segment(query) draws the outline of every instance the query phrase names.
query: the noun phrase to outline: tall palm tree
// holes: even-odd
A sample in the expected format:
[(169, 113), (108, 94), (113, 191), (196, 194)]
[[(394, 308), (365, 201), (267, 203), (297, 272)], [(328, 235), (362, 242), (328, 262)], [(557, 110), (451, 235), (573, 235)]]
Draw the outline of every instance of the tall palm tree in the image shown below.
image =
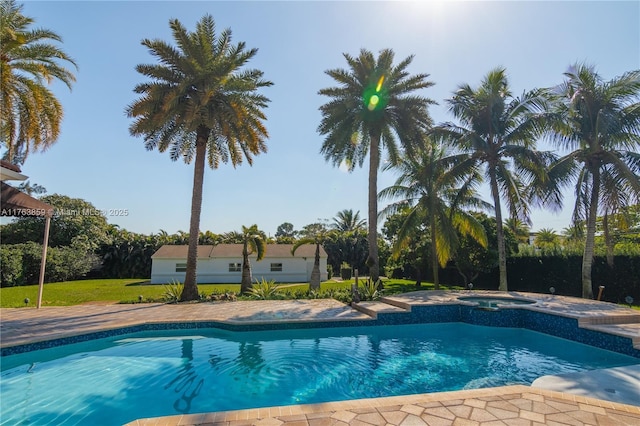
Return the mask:
[(142, 96), (127, 108), (128, 116), (136, 119), (129, 129), (132, 135), (143, 135), (147, 149), (158, 148), (161, 153), (169, 149), (172, 161), (182, 157), (186, 163), (195, 162), (186, 275), (181, 300), (194, 300), (198, 298), (196, 279), (197, 248), (201, 210), (205, 159), (211, 168), (216, 169), (222, 163), (230, 162), (235, 167), (245, 159), (251, 166), (252, 156), (267, 151), (265, 139), (269, 136), (263, 122), (266, 118), (263, 111), (270, 99), (258, 93), (258, 89), (272, 85), (259, 70), (242, 68), (257, 54), (257, 48), (245, 50), (245, 43), (232, 44), (230, 28), (217, 35), (213, 18), (207, 14), (197, 23), (195, 32), (188, 32), (177, 19), (169, 22), (176, 47), (161, 40), (143, 39), (142, 43), (160, 63), (154, 64), (141, 64), (136, 67), (137, 71), (152, 80), (135, 86), (134, 91)]
[(317, 291), (320, 290), (320, 280), (321, 276), (320, 269), (320, 246), (324, 244), (330, 237), (331, 233), (323, 224), (313, 224), (306, 227), (305, 231), (303, 231), (302, 237), (296, 241), (291, 250), (293, 256), (299, 247), (306, 244), (315, 244), (315, 251), (314, 264), (310, 278), (309, 289)]
[(360, 218), (360, 212), (358, 211), (354, 213), (352, 209), (344, 209), (346, 210), (339, 211), (336, 216), (333, 220), (332, 228), (339, 231), (344, 232), (351, 232), (363, 229), (366, 229), (366, 220)]
[(478, 163), (485, 165), (485, 175), (488, 180), (494, 205), (497, 231), (499, 266), (499, 290), (508, 291), (506, 264), (506, 254), (503, 218), (501, 201), (505, 202), (512, 216), (528, 222), (529, 205), (525, 190), (526, 185), (530, 183), (545, 184), (547, 179), (545, 172), (546, 166), (553, 157), (550, 153), (535, 151), (535, 142), (541, 131), (541, 118), (536, 114), (545, 107), (545, 98), (536, 91), (527, 92), (519, 97), (513, 97), (510, 91), (505, 68), (496, 68), (487, 74), (476, 89), (466, 84), (460, 86), (452, 98), (446, 101), (451, 111), (461, 124), (446, 123), (438, 127), (433, 134), (440, 137), (445, 137), (455, 142), (459, 149), (470, 154)]
[(386, 148), (390, 163), (397, 165), (400, 155), (397, 138), (405, 151), (413, 151), (413, 145), (420, 142), (421, 134), (432, 124), (427, 108), (434, 101), (416, 94), (418, 90), (432, 86), (427, 74), (410, 75), (407, 70), (414, 57), (410, 56), (394, 66), (394, 52), (389, 49), (382, 50), (376, 58), (372, 52), (362, 48), (358, 57), (343, 53), (349, 69), (334, 69), (325, 71), (339, 86), (322, 89), (319, 94), (332, 98), (319, 108), (323, 117), (318, 129), (319, 133), (326, 136), (321, 149), (326, 159), (335, 165), (346, 164), (349, 170), (353, 170), (356, 164), (361, 166), (369, 153), (368, 202), (368, 231), (369, 255), (367, 262), (371, 279), (376, 282), (379, 276), (379, 266), (377, 236), (377, 217), (378, 213), (377, 196), (377, 178), (382, 150)]
[(256, 260), (259, 261), (263, 259), (266, 252), (266, 242), (267, 238), (264, 232), (260, 231), (257, 225), (255, 224), (249, 227), (242, 226), (242, 232), (231, 232), (224, 235), (223, 240), (230, 242), (239, 243), (243, 245), (242, 256), (243, 256), (241, 286), (241, 293), (246, 294), (251, 290), (253, 283), (252, 273), (249, 255), (256, 254)]
[(553, 166), (550, 173), (563, 184), (575, 182), (576, 203), (574, 210), (574, 221), (586, 220), (586, 231), (582, 269), (582, 297), (593, 298), (591, 274), (594, 253), (596, 221), (599, 212), (606, 214), (623, 206), (637, 202), (640, 197), (640, 99), (640, 70), (631, 71), (606, 82), (592, 67), (584, 64), (575, 64), (565, 73), (566, 81), (550, 90), (553, 101), (548, 118), (551, 138), (560, 148), (570, 151)]
[(402, 198), (384, 208), (380, 215), (396, 214), (409, 206), (409, 210), (398, 232), (394, 252), (397, 252), (409, 243), (418, 226), (424, 222), (428, 224), (431, 241), (431, 257), (435, 289), (439, 289), (439, 266), (444, 267), (454, 254), (458, 243), (458, 233), (470, 236), (483, 246), (487, 246), (487, 239), (484, 228), (472, 215), (464, 210), (468, 208), (489, 208), (488, 204), (477, 198), (476, 187), (481, 180), (475, 159), (466, 154), (450, 154), (447, 149), (432, 142), (426, 142), (424, 146), (413, 151), (413, 155), (406, 155), (397, 167), (400, 175), (394, 185), (380, 191), (380, 199), (395, 198)]
[(61, 49), (50, 41), (61, 42), (61, 37), (53, 31), (41, 28), (29, 29), (35, 20), (22, 14), (22, 5), (18, 6), (14, 0), (2, 0), (0, 4), (0, 69), (1, 113), (0, 136), (2, 144), (6, 150), (4, 156), (7, 161), (14, 163), (23, 163), (29, 153), (46, 149), (57, 141), (60, 131), (60, 126), (63, 116), (63, 107), (47, 86), (55, 80), (62, 81), (70, 90), (76, 76), (61, 64), (66, 62), (77, 68), (75, 62)]

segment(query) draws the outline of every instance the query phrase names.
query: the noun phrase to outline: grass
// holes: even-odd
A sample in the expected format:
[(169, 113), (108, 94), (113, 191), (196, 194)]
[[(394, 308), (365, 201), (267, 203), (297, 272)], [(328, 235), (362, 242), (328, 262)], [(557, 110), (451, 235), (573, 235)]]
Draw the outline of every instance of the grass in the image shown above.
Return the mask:
[[(167, 289), (162, 285), (150, 285), (146, 279), (100, 279), (98, 280), (84, 280), (50, 283), (44, 284), (42, 306), (66, 306), (91, 303), (137, 303), (141, 295), (144, 301), (163, 301), (163, 294)], [(27, 286), (8, 287), (0, 289), (0, 308), (32, 306), (36, 305), (38, 289), (37, 284)], [(394, 294), (417, 290), (433, 289), (433, 284), (427, 283), (417, 289), (413, 280), (385, 280), (385, 289), (384, 294)], [(239, 293), (240, 289), (240, 284), (199, 284), (198, 289), (201, 294), (229, 292)], [(332, 281), (326, 281), (321, 284), (321, 290), (352, 288), (353, 279), (340, 282)], [(281, 284), (281, 289), (292, 292), (308, 290), (308, 283)], [(25, 304), (24, 299), (29, 298), (29, 303)], [(360, 279), (360, 285), (364, 284)]]
[[(146, 279), (101, 279), (99, 280), (84, 280), (50, 283), (44, 284), (42, 306), (66, 306), (82, 304), (107, 302), (116, 303), (129, 303), (138, 302), (140, 295), (146, 301), (163, 301), (163, 294), (166, 290), (163, 285), (150, 285)], [(38, 286), (33, 284), (28, 286), (7, 287), (0, 289), (0, 307), (13, 307), (36, 306)], [(225, 290), (239, 292), (240, 284), (206, 284), (197, 286), (200, 292), (211, 293), (215, 291), (221, 292)], [(23, 301), (27, 298), (31, 299), (28, 305)]]
[[(84, 280), (50, 283), (45, 284), (44, 288), (42, 306), (67, 306), (91, 303), (137, 303), (141, 295), (144, 301), (164, 301), (163, 294), (167, 289), (162, 285), (150, 285), (146, 279), (102, 279), (98, 280)], [(36, 306), (38, 285), (23, 286), (0, 288), (0, 307), (5, 308)], [(403, 293), (419, 290), (433, 290), (433, 283), (425, 283), (420, 287), (415, 287), (415, 281), (399, 279), (384, 280), (384, 295)], [(199, 284), (198, 289), (201, 294), (207, 294), (229, 292), (239, 293), (241, 284)], [(342, 281), (326, 281), (321, 284), (321, 290), (340, 289), (350, 289), (354, 279)], [(292, 292), (308, 290), (308, 283), (280, 284), (281, 290)], [(463, 287), (456, 287), (440, 286), (446, 290), (459, 290)], [(631, 308), (640, 311), (640, 306), (635, 305)], [(29, 298), (29, 303), (25, 304), (24, 299)], [(363, 284), (361, 279), (359, 285)]]

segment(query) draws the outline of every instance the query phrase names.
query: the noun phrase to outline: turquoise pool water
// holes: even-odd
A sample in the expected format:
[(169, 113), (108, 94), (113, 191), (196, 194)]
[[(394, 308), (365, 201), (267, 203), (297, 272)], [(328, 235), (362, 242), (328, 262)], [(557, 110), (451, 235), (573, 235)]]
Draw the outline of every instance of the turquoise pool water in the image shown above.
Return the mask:
[(636, 364), (635, 358), (523, 329), (487, 327), (458, 323), (432, 324), (236, 333), (213, 329), (138, 333), (3, 357), (0, 387), (1, 424), (114, 425), (145, 417), (375, 397), (529, 383), (543, 375)]

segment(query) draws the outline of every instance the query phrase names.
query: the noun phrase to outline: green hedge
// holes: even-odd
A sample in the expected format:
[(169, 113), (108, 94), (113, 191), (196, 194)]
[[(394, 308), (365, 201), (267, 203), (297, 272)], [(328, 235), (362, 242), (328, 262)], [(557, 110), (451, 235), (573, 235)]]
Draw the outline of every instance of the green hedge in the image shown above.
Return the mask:
[[(555, 288), (555, 294), (580, 297), (582, 293), (581, 271), (582, 265), (582, 256), (544, 256), (542, 257), (513, 257), (507, 259), (507, 270), (509, 290), (542, 293), (549, 293), (550, 286)], [(622, 304), (627, 296), (631, 296), (636, 302), (640, 301), (640, 256), (615, 256), (613, 269), (609, 267), (605, 257), (595, 256), (592, 271), (592, 280), (594, 297), (598, 295), (599, 286), (605, 286), (603, 300)], [(475, 289), (486, 289), (497, 290), (499, 277), (498, 269), (496, 268), (489, 273), (479, 275), (473, 283)], [(449, 273), (445, 275), (456, 282), (450, 284), (465, 285), (457, 280), (454, 274)]]

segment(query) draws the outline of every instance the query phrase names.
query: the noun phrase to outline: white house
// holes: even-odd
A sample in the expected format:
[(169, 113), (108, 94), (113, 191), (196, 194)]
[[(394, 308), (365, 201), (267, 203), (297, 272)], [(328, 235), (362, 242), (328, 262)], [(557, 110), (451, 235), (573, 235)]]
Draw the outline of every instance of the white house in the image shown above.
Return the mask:
[[(311, 244), (299, 246), (294, 255), (291, 254), (292, 244), (267, 244), (265, 254), (261, 261), (257, 261), (255, 254), (249, 256), (251, 264), (253, 280), (273, 280), (277, 282), (309, 282), (315, 258), (315, 245)], [(198, 245), (197, 276), (197, 283), (240, 283), (242, 270), (242, 244), (219, 244), (214, 246), (210, 245)], [(164, 284), (176, 280), (184, 283), (186, 271), (187, 245), (164, 245), (152, 255), (152, 261), (151, 284)], [(327, 255), (324, 249), (320, 246), (320, 266), (321, 280), (327, 280)]]

